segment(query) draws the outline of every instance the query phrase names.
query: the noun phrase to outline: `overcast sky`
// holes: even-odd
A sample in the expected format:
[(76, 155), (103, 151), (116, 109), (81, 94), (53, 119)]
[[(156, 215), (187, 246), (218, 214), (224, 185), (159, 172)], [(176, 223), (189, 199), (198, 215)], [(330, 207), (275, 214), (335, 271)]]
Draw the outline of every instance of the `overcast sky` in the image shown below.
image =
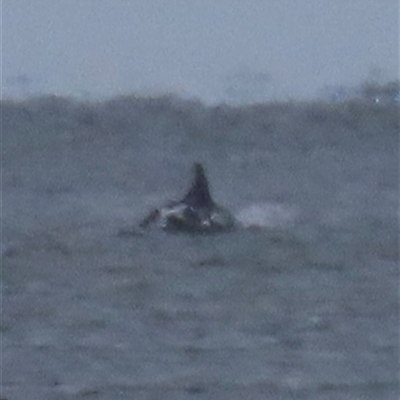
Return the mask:
[(134, 92), (155, 94), (171, 92), (198, 97), (206, 101), (221, 101), (240, 95), (250, 97), (261, 94), (269, 98), (292, 98), (312, 96), (326, 85), (355, 85), (366, 79), (397, 79), (399, 72), (399, 0), (110, 0), (2, 0), (2, 79), (4, 96), (17, 95), (41, 92), (90, 97), (109, 96)]

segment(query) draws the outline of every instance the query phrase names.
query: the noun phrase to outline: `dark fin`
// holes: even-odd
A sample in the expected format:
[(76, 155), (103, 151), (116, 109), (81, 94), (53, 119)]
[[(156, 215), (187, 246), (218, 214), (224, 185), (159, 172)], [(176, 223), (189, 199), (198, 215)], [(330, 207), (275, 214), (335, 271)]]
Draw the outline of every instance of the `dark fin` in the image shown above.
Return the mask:
[(159, 217), (160, 213), (158, 209), (156, 209), (149, 213), (149, 215), (142, 220), (139, 225), (140, 228), (145, 228)]
[(214, 202), (211, 197), (208, 183), (203, 166), (199, 163), (194, 163), (192, 168), (194, 176), (194, 178), (190, 189), (183, 199), (182, 202), (194, 208), (210, 208), (214, 206)]

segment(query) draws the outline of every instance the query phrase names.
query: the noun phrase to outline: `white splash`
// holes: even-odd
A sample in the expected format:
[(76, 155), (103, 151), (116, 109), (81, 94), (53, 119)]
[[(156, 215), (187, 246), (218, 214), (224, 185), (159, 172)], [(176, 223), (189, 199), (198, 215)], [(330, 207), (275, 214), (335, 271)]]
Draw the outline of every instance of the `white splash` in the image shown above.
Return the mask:
[(236, 218), (240, 224), (247, 228), (250, 227), (266, 227), (271, 228), (283, 226), (294, 221), (298, 213), (294, 209), (275, 203), (259, 203), (257, 204), (253, 204), (243, 209), (237, 213)]

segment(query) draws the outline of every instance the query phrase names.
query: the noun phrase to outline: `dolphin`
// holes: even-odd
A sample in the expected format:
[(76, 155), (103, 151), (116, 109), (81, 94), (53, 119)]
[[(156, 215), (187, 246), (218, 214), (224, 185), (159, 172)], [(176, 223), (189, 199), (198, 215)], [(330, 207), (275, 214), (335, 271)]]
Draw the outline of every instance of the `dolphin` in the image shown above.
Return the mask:
[(163, 207), (152, 210), (139, 224), (140, 228), (145, 228), (151, 224), (156, 223), (163, 229), (167, 231), (179, 232), (200, 233), (204, 234), (231, 231), (235, 225), (235, 220), (232, 214), (225, 208), (215, 203), (210, 193), (209, 184), (203, 166), (197, 162), (192, 166), (193, 178), (192, 183), (188, 191), (180, 201), (174, 201), (169, 203)]

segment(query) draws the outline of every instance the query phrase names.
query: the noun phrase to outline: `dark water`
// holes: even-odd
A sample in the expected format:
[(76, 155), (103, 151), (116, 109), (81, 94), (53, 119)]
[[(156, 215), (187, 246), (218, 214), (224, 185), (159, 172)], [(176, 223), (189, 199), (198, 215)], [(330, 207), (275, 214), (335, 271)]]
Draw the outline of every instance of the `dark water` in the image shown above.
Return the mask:
[[(397, 399), (399, 358), (398, 269), (398, 150), (399, 110), (397, 104), (372, 104), (355, 100), (339, 104), (272, 104), (234, 108), (223, 106), (208, 108), (198, 103), (169, 98), (143, 99), (127, 97), (96, 104), (80, 103), (60, 98), (33, 99), (22, 103), (2, 102), (2, 203), (2, 399), (301, 399)], [(209, 236), (173, 235), (152, 230), (142, 233), (131, 229), (153, 206), (181, 196), (188, 186), (192, 161), (202, 161), (206, 167), (215, 199), (234, 211), (243, 228), (228, 234)]]

